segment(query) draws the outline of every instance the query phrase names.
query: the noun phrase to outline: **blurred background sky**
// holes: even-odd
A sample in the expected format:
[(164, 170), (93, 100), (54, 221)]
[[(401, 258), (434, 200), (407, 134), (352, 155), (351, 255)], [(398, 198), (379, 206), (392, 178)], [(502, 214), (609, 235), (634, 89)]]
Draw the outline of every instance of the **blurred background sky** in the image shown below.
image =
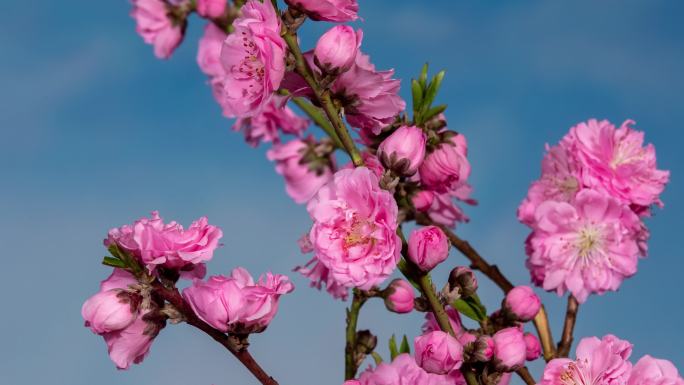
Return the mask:
[[(109, 273), (100, 263), (105, 251), (100, 242), (110, 227), (123, 225), (157, 208), (165, 219), (176, 219), (186, 224), (203, 214), (224, 230), (223, 246), (209, 265), (210, 273), (226, 273), (240, 264), (256, 275), (267, 270), (285, 274), (308, 258), (300, 255), (295, 241), (311, 225), (305, 210), (285, 196), (282, 181), (265, 158), (266, 146), (250, 149), (222, 116), (194, 60), (202, 22), (192, 18), (186, 40), (169, 61), (158, 61), (134, 30), (127, 1), (0, 1), (0, 179), (0, 225), (2, 312), (0, 319), (0, 384), (111, 385), (116, 384), (165, 385), (256, 384), (243, 367), (209, 338), (186, 325), (168, 326), (156, 340), (144, 364), (119, 373), (107, 357), (104, 341), (82, 326), (80, 305)], [(449, 126), (468, 136), (473, 183), (480, 205), (467, 210), (473, 221), (456, 230), (517, 283), (528, 283), (522, 246), (528, 230), (516, 222), (515, 211), (530, 182), (539, 175), (544, 143), (556, 143), (572, 124), (597, 116), (619, 123), (631, 117), (656, 147), (660, 168), (672, 170), (672, 180), (663, 197), (667, 206), (646, 223), (652, 232), (649, 257), (640, 262), (638, 275), (624, 282), (620, 292), (592, 298), (581, 309), (575, 337), (613, 333), (634, 343), (634, 360), (646, 353), (669, 359), (684, 371), (682, 275), (684, 261), (681, 243), (684, 206), (683, 98), (684, 86), (684, 2), (647, 0), (518, 1), (514, 2), (360, 0), (365, 50), (380, 69), (394, 67), (403, 82), (402, 95), (408, 99), (407, 80), (416, 75), (424, 60), (448, 72), (437, 102), (448, 103)], [(283, 385), (340, 384), (343, 370), (344, 304), (308, 287), (305, 279), (291, 273), (298, 290), (282, 299), (280, 314), (265, 333), (252, 337), (252, 352)], [(423, 320), (419, 314), (390, 315), (376, 299), (365, 308), (359, 325), (378, 332), (385, 357), (387, 337), (394, 332), (416, 336)], [(566, 300), (544, 294), (556, 338), (559, 334)], [(328, 24), (304, 25), (302, 44), (310, 48)], [(498, 289), (480, 279), (485, 303), (493, 310), (501, 299)], [(465, 264), (465, 259), (453, 252), (450, 265)], [(443, 281), (449, 269), (445, 265), (434, 274)]]

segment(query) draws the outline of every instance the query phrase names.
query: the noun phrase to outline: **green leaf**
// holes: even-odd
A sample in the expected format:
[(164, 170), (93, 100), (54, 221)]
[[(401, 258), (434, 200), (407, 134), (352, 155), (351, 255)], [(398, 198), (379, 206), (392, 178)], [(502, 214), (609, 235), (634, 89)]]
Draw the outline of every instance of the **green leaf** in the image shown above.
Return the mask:
[(428, 121), (434, 117), (445, 111), (447, 107), (447, 105), (439, 105), (437, 106), (429, 109), (422, 117), (424, 121)]
[(452, 306), (462, 314), (478, 322), (483, 321), (487, 316), (486, 309), (481, 303), (476, 295), (471, 297), (459, 299), (453, 302)]
[(119, 259), (106, 256), (103, 259), (102, 264), (113, 267), (120, 268), (127, 268), (127, 266), (123, 261)]
[(414, 112), (419, 111), (420, 111), (422, 105), (423, 99), (423, 88), (419, 83), (419, 82), (414, 79), (412, 79), (411, 84), (412, 90), (413, 104), (413, 108)]
[(425, 89), (426, 85), (427, 76), (428, 70), (428, 63), (425, 63), (422, 68), (421, 71), (419, 78), (419, 83), (422, 88)]
[(422, 112), (427, 112), (428, 109), (431, 108), (432, 104), (435, 99), (438, 92), (441, 86), (441, 84), (445, 75), (445, 71), (443, 70), (438, 73), (438, 74), (434, 76), (429, 85), (425, 94), (422, 107)]
[(376, 352), (374, 350), (371, 354), (374, 360), (376, 365), (378, 365), (382, 363), (383, 361), (382, 357)]
[(401, 345), (399, 351), (401, 354), (406, 353), (410, 353), (410, 348), (407, 337), (405, 334), (402, 339)]
[(389, 341), (389, 347), (391, 359), (394, 360), (395, 357), (399, 355), (399, 353), (397, 347), (396, 340), (394, 334), (393, 334)]

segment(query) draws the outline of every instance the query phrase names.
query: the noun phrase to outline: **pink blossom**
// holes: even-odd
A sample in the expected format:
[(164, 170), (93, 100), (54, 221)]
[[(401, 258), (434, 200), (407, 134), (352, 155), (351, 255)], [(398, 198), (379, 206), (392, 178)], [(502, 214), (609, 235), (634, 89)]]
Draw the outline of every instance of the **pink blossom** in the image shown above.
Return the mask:
[(385, 298), (385, 304), (388, 310), (398, 313), (410, 313), (414, 308), (414, 301), (415, 295), (413, 287), (410, 283), (402, 279), (395, 279), (390, 284), (383, 295)]
[(650, 144), (644, 146), (644, 133), (633, 129), (634, 120), (626, 120), (618, 129), (606, 120), (599, 121), (592, 119), (585, 123), (581, 123), (571, 129), (569, 134), (562, 140), (575, 151), (583, 166), (583, 180), (584, 184), (595, 189), (604, 190), (613, 197), (627, 204), (638, 206), (649, 206), (654, 204), (662, 206), (662, 202), (659, 197), (669, 179), (669, 171), (658, 170), (656, 164), (656, 155), (654, 146)]
[(440, 194), (434, 193), (431, 205), (426, 211), (428, 215), (433, 222), (450, 227), (454, 227), (457, 222), (468, 222), (469, 218), (458, 205), (455, 204), (454, 197), (469, 204), (474, 204), (474, 201), (469, 199), (464, 200), (458, 197), (452, 192)]
[(336, 299), (347, 300), (349, 289), (341, 285), (333, 279), (329, 269), (322, 264), (318, 259), (314, 257), (304, 266), (297, 266), (294, 271), (298, 272), (307, 278), (311, 280), (310, 286), (321, 290), (324, 285), (327, 292)]
[(519, 321), (527, 322), (533, 319), (538, 312), (541, 306), (541, 301), (539, 298), (529, 286), (520, 285), (522, 286), (516, 286), (507, 293), (504, 302), (504, 308)]
[(315, 170), (308, 164), (304, 161), (304, 157), (307, 152), (309, 147), (306, 141), (299, 139), (294, 139), (286, 143), (276, 145), (267, 152), (267, 159), (277, 162), (275, 168), (277, 173), (283, 176), (285, 180), (287, 194), (297, 203), (305, 203), (309, 201), (325, 183), (332, 179), (332, 170), (328, 167), (323, 167)]
[(324, 73), (338, 74), (347, 71), (354, 64), (362, 38), (362, 29), (355, 32), (353, 28), (345, 25), (339, 25), (332, 28), (322, 35), (319, 39), (314, 50), (314, 61), (319, 69)]
[(434, 192), (427, 190), (421, 190), (416, 193), (412, 198), (412, 202), (417, 211), (423, 212), (428, 210), (432, 206), (435, 196)]
[(142, 36), (145, 43), (153, 45), (155, 56), (165, 59), (170, 57), (174, 50), (180, 43), (183, 37), (185, 26), (185, 20), (171, 20), (169, 17), (169, 10), (164, 2), (160, 0), (132, 0), (133, 8), (131, 15), (136, 21), (136, 30), (138, 34)]
[(447, 259), (449, 253), (450, 245), (449, 241), (444, 233), (439, 227), (433, 226), (425, 226), (417, 229), (411, 232), (408, 242), (408, 252), (410, 260), (423, 271), (430, 271), (440, 263)]
[(539, 385), (564, 385), (568, 384), (589, 385), (617, 385), (626, 384), (631, 370), (631, 364), (628, 360), (633, 346), (628, 342), (607, 334), (602, 340), (595, 337), (583, 338), (578, 345), (576, 351), (576, 360), (561, 358), (551, 360), (546, 366)]
[(90, 328), (95, 334), (101, 334), (122, 329), (128, 326), (136, 319), (138, 311), (137, 310), (140, 300), (139, 296), (126, 291), (130, 285), (137, 285), (137, 280), (128, 271), (121, 269), (114, 269), (111, 275), (101, 283), (99, 292), (90, 298), (83, 304), (81, 312), (85, 322), (85, 326)]
[(268, 273), (260, 277), (256, 284), (249, 273), (244, 268), (235, 268), (230, 277), (222, 276), (212, 276), (206, 281), (194, 280), (193, 285), (183, 290), (183, 295), (190, 305), (197, 316), (215, 328), (224, 332), (243, 333), (258, 333), (265, 329), (277, 313), (279, 297), (290, 292), (295, 288), (286, 276)]
[(644, 355), (634, 366), (631, 371), (627, 385), (684, 385), (684, 380), (679, 374), (678, 370), (669, 360), (657, 359), (649, 355)]
[(638, 238), (641, 227), (639, 219), (630, 209), (604, 193), (593, 190), (582, 190), (577, 195), (574, 206), (564, 202), (548, 201), (541, 204), (536, 211), (534, 232), (529, 236), (527, 248), (528, 256), (527, 265), (533, 273), (534, 282), (540, 282), (545, 290), (555, 290), (560, 296), (568, 289), (582, 304), (591, 293), (601, 294), (607, 291), (617, 290), (623, 279), (636, 273), (639, 250)]
[(517, 327), (508, 327), (497, 332), (493, 335), (494, 347), (494, 362), (499, 369), (505, 371), (515, 371), (524, 364), (526, 356), (526, 343), (522, 331)]
[(404, 353), (399, 355), (390, 363), (382, 363), (373, 369), (370, 368), (361, 374), (358, 379), (359, 385), (466, 385), (465, 380), (459, 370), (454, 370), (446, 375), (441, 375), (429, 373), (416, 364), (415, 359), (408, 354)]
[(101, 283), (99, 293), (87, 300), (82, 307), (82, 314), (85, 320), (85, 326), (90, 328), (93, 332), (102, 336), (107, 344), (110, 357), (119, 369), (127, 369), (133, 363), (141, 363), (148, 352), (154, 338), (166, 323), (157, 317), (146, 319), (148, 315), (157, 304), (152, 303), (145, 309), (141, 309), (142, 297), (140, 293), (135, 291), (133, 286), (138, 283), (132, 274), (122, 269), (115, 269), (109, 277)]
[(552, 200), (562, 202), (574, 202), (575, 196), (582, 186), (581, 181), (581, 170), (574, 154), (569, 150), (564, 142), (554, 147), (547, 147), (547, 152), (542, 161), (542, 174), (539, 180), (533, 182), (529, 189), (527, 196), (518, 209), (518, 219), (523, 223), (529, 226), (533, 225), (536, 208), (542, 203), (548, 200)]
[(241, 117), (252, 116), (259, 112), (268, 102), (282, 81), (285, 71), (285, 59), (286, 45), (280, 34), (281, 28), (280, 19), (270, 1), (249, 0), (242, 6), (240, 16), (233, 23), (234, 31), (225, 39), (221, 53), (221, 60), (226, 74), (217, 84), (218, 88), (215, 93), (226, 117)]
[(211, 259), (215, 250), (219, 245), (219, 240), (223, 234), (220, 228), (208, 224), (206, 216), (201, 218), (194, 222), (186, 229), (174, 221), (165, 224), (157, 211), (153, 211), (150, 218), (143, 217), (132, 224), (110, 230), (104, 244), (108, 247), (114, 244), (135, 257), (152, 273), (159, 266), (169, 269), (177, 270), (182, 273), (192, 272), (198, 268), (203, 269), (201, 265)]
[(307, 210), (314, 222), (310, 235), (316, 258), (329, 269), (333, 279), (344, 287), (356, 287), (366, 290), (382, 282), (393, 272), (400, 257), (401, 242), (396, 233), (398, 209), (392, 195), (379, 187), (377, 178), (368, 168), (360, 167), (352, 170), (346, 169), (336, 172), (332, 181), (321, 187), (316, 195), (308, 204)]
[(415, 359), (417, 364), (429, 373), (440, 374), (446, 374), (453, 369), (459, 369), (463, 361), (463, 347), (457, 339), (442, 331), (435, 331), (416, 337), (414, 341)]
[(352, 21), (358, 18), (357, 13), (359, 8), (357, 0), (284, 0), (287, 4), (296, 8), (306, 13), (311, 19), (319, 21), (342, 22)]
[(448, 141), (442, 144), (426, 156), (419, 169), (420, 175), (420, 179), (423, 185), (438, 192), (443, 193), (457, 189), (461, 185), (465, 184), (470, 174), (471, 168), (470, 164), (467, 158), (467, 143), (463, 135), (457, 134)]
[(412, 126), (402, 126), (397, 129), (381, 143), (378, 149), (378, 157), (388, 169), (392, 169), (403, 175), (412, 175), (416, 173), (425, 156), (427, 136), (422, 129)]
[(148, 353), (154, 339), (158, 334), (163, 325), (148, 322), (144, 320), (144, 314), (142, 314), (132, 323), (125, 328), (118, 330), (102, 334), (108, 347), (109, 355), (112, 360), (116, 365), (118, 369), (128, 369), (132, 363), (138, 364), (142, 362)]
[(220, 77), (224, 75), (225, 71), (221, 62), (220, 57), (221, 49), (223, 42), (228, 35), (214, 24), (215, 23), (210, 22), (206, 24), (203, 35), (200, 39), (198, 45), (197, 62), (201, 70), (207, 75), (211, 77)]
[(200, 16), (207, 18), (219, 18), (223, 16), (225, 12), (227, 4), (227, 0), (197, 0), (197, 11)]
[(272, 142), (278, 145), (281, 141), (279, 133), (294, 135), (300, 137), (307, 128), (309, 123), (307, 119), (302, 118), (296, 115), (286, 104), (287, 100), (285, 97), (276, 95), (270, 101), (266, 103), (261, 111), (250, 117), (237, 118), (233, 126), (233, 131), (243, 131), (247, 143), (253, 147), (257, 147), (262, 142)]
[(526, 360), (531, 361), (538, 359), (541, 355), (542, 351), (540, 343), (538, 339), (534, 334), (530, 333), (525, 333), (524, 338), (526, 346)]
[(347, 121), (352, 126), (367, 131), (373, 135), (378, 135), (383, 127), (393, 122), (396, 116), (404, 110), (406, 104), (399, 95), (400, 81), (392, 78), (395, 70), (377, 71), (367, 55), (360, 52), (356, 57), (355, 64), (346, 72), (340, 75), (332, 85), (332, 89), (339, 99), (344, 101), (344, 110)]

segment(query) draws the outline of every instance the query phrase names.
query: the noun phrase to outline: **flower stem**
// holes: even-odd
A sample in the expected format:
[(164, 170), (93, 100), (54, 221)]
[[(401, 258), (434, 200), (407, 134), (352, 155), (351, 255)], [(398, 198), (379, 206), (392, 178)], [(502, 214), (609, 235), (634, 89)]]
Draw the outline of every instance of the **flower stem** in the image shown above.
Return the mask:
[(535, 379), (534, 379), (526, 366), (524, 366), (516, 371), (516, 372), (527, 385), (535, 385), (536, 383)]
[(352, 302), (347, 312), (346, 325), (345, 367), (345, 380), (349, 380), (354, 378), (358, 368), (356, 358), (356, 339), (358, 319), (360, 311), (367, 298), (360, 290), (354, 288)]
[(441, 302), (437, 296), (429, 273), (425, 273), (418, 278), (418, 282), (420, 286), (421, 291), (428, 301), (429, 304), (442, 331), (446, 332), (455, 337), (455, 332), (452, 327), (448, 316)]
[(343, 149), (345, 148), (330, 122), (322, 113), (318, 108), (314, 106), (304, 98), (300, 97), (295, 97), (291, 99), (295, 104), (311, 118), (313, 122), (321, 128), (331, 139), (336, 147)]
[(557, 348), (557, 357), (568, 357), (573, 341), (573, 333), (576, 321), (579, 305), (578, 301), (573, 295), (569, 295), (568, 299), (563, 331), (562, 336)]
[(306, 82), (311, 88), (318, 102), (322, 107), (332, 125), (344, 148), (351, 158), (354, 165), (358, 167), (364, 164), (362, 157), (354, 142), (346, 126), (341, 119), (339, 111), (333, 102), (329, 91), (321, 87), (304, 57), (298, 44), (296, 32), (285, 29), (283, 33), (283, 37), (291, 52), (295, 60), (295, 67), (296, 71)]
[[(420, 213), (415, 215), (417, 223), (425, 225), (434, 225), (440, 227), (448, 237), (452, 245), (470, 260), (472, 268), (480, 271), (490, 279), (506, 293), (511, 290), (514, 286), (501, 272), (496, 265), (491, 265), (466, 241), (461, 239), (447, 227), (433, 222), (425, 215)], [(534, 319), (534, 324), (541, 343), (544, 357), (546, 362), (555, 357), (555, 351), (553, 339), (549, 325), (547, 314), (543, 305)]]
[(278, 385), (277, 381), (266, 373), (246, 349), (238, 347), (235, 341), (231, 339), (228, 335), (214, 328), (197, 317), (192, 309), (180, 294), (176, 288), (170, 289), (161, 284), (158, 280), (152, 283), (154, 289), (163, 299), (171, 304), (183, 315), (186, 322), (204, 332), (227, 349), (231, 353), (249, 370), (260, 383), (264, 385)]

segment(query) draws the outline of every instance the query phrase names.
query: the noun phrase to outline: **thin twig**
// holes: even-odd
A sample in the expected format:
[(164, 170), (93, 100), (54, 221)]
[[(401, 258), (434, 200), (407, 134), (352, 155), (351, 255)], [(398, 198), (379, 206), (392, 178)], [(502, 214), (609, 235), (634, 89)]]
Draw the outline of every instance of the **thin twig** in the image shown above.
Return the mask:
[(579, 308), (579, 304), (575, 297), (569, 294), (563, 331), (561, 339), (558, 344), (557, 351), (557, 357), (568, 357), (573, 341), (573, 333)]
[(516, 371), (516, 372), (523, 381), (528, 385), (535, 385), (536, 383), (535, 379), (533, 377), (526, 366), (524, 366)]
[(155, 291), (165, 300), (175, 307), (178, 311), (182, 313), (187, 323), (199, 329), (207, 334), (233, 354), (263, 385), (278, 385), (277, 381), (266, 373), (246, 349), (238, 347), (236, 343), (224, 333), (214, 328), (197, 317), (192, 309), (180, 294), (176, 288), (172, 289), (166, 288), (160, 282), (156, 281), (152, 284)]
[(318, 102), (332, 124), (336, 133), (355, 166), (362, 166), (364, 163), (360, 153), (356, 146), (352, 137), (343, 121), (342, 122), (338, 108), (334, 105), (329, 91), (320, 86), (302, 53), (298, 43), (296, 32), (287, 29), (283, 31), (283, 38), (288, 46), (295, 60), (295, 70), (306, 82), (311, 88)]
[(355, 289), (353, 292), (352, 302), (349, 309), (347, 309), (346, 328), (345, 364), (345, 380), (349, 380), (354, 378), (358, 369), (356, 357), (356, 339), (358, 318), (361, 308), (367, 299), (359, 290)]

